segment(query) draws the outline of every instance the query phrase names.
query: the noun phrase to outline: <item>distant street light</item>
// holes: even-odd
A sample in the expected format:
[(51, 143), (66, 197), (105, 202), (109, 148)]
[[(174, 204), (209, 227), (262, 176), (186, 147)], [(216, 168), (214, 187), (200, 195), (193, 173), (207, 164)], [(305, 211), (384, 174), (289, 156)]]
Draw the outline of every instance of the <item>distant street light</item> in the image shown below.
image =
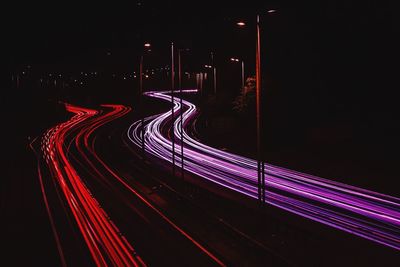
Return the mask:
[(233, 62), (239, 62), (240, 60), (241, 64), (241, 72), (242, 88), (244, 88), (245, 78), (244, 70), (245, 70), (244, 60), (241, 60), (237, 58), (231, 58), (230, 60)]
[[(175, 81), (175, 77), (174, 50), (174, 45), (172, 41), (171, 44), (171, 106), (172, 104), (171, 111), (171, 116), (172, 124), (174, 121), (174, 99)], [(172, 142), (172, 174), (174, 178), (175, 176), (175, 133), (173, 125), (172, 128), (172, 132), (171, 136)]]
[(214, 93), (215, 97), (217, 93), (216, 76), (216, 70), (217, 72), (215, 65), (214, 58), (214, 54), (215, 53), (211, 52), (211, 62), (213, 69), (213, 85)]
[(143, 103), (143, 92), (144, 94), (143, 87), (143, 64), (144, 52), (149, 51), (149, 49), (151, 46), (151, 44), (149, 43), (145, 43), (144, 46), (145, 49), (143, 51), (140, 58), (139, 73), (139, 84), (140, 98), (140, 102), (142, 105), (142, 116), (141, 120), (142, 136), (141, 140), (142, 142), (142, 157), (144, 160), (145, 156), (145, 141), (144, 126), (144, 122)]
[(184, 144), (183, 135), (183, 109), (182, 90), (182, 76), (181, 57), (181, 52), (188, 51), (190, 50), (186, 48), (184, 49), (178, 49), (178, 84), (180, 92), (180, 119), (181, 123), (180, 127), (181, 141), (181, 178), (184, 179), (184, 153), (183, 142)]
[(203, 84), (204, 76), (205, 76), (203, 72), (199, 72), (201, 73), (196, 73), (196, 83), (197, 87), (200, 91), (201, 95), (203, 95)]
[(216, 72), (217, 72), (214, 61), (214, 56), (213, 52), (210, 53), (211, 59), (211, 65), (204, 65), (204, 67), (209, 69), (213, 69), (212, 73), (213, 75), (213, 89), (215, 96), (217, 91), (216, 84)]

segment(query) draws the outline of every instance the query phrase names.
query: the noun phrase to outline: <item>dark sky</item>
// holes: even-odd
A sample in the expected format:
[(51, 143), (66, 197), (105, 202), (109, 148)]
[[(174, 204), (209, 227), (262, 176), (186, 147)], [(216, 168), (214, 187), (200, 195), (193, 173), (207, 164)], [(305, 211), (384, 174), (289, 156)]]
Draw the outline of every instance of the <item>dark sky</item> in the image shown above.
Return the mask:
[[(30, 62), (63, 62), (75, 57), (84, 58), (89, 54), (110, 50), (132, 56), (139, 53), (144, 40), (150, 40), (158, 51), (166, 50), (171, 39), (178, 42), (186, 39), (185, 45), (189, 44), (199, 55), (212, 49), (224, 53), (246, 50), (243, 55), (252, 59), (251, 41), (254, 35), (250, 30), (245, 34), (240, 35), (234, 27), (234, 20), (241, 18), (254, 20), (254, 15), (272, 7), (280, 11), (272, 18), (264, 18), (264, 35), (266, 42), (289, 50), (296, 57), (301, 54), (308, 57), (312, 64), (325, 64), (331, 61), (332, 65), (364, 64), (371, 61), (386, 64), (387, 58), (395, 51), (394, 43), (395, 37), (400, 31), (394, 26), (398, 21), (394, 15), (394, 7), (388, 6), (380, 2), (324, 1), (312, 4), (301, 1), (242, 1), (237, 4), (235, 0), (225, 4), (220, 1), (142, 1), (138, 2), (132, 1), (128, 4), (98, 1), (91, 4), (55, 3), (51, 5), (34, 3), (26, 4), (15, 4), (9, 8), (9, 19), (5, 19), (8, 48), (6, 55), (15, 64)], [(273, 53), (278, 55), (280, 50)]]
[[(209, 51), (215, 51), (220, 91), (239, 93), (238, 69), (228, 61), (231, 56), (239, 56), (245, 59), (248, 74), (254, 73), (255, 15), (264, 12), (262, 19), (262, 67), (264, 88), (267, 93), (266, 107), (271, 109), (268, 125), (288, 134), (305, 132), (305, 128), (335, 126), (343, 132), (351, 130), (352, 140), (364, 139), (362, 146), (369, 150), (370, 144), (385, 145), (383, 150), (370, 151), (378, 160), (382, 157), (388, 158), (391, 150), (397, 152), (395, 146), (399, 147), (398, 134), (398, 93), (399, 87), (398, 71), (399, 59), (398, 55), (399, 17), (395, 5), (377, 1), (326, 0), (322, 1), (231, 1), (227, 3), (220, 1), (143, 1), (139, 5), (133, 1), (128, 4), (98, 1), (90, 4), (68, 2), (47, 4), (31, 3), (15, 3), (3, 10), (7, 15), (1, 17), (3, 30), (2, 43), (6, 45), (2, 52), (12, 72), (19, 71), (29, 63), (34, 68), (42, 67), (44, 71), (67, 68), (80, 72), (82, 68), (100, 69), (106, 66), (116, 71), (126, 72), (137, 68), (144, 41), (150, 41), (153, 47), (151, 55), (147, 56), (146, 63), (161, 66), (169, 64), (169, 43), (173, 40), (177, 46), (192, 48), (185, 61), (186, 67), (196, 71), (202, 66), (209, 63)], [(237, 29), (234, 22), (239, 19), (248, 21), (247, 29)], [(264, 14), (268, 8), (274, 8), (278, 11), (270, 16)], [(94, 91), (81, 89), (78, 94), (89, 95)], [(113, 90), (104, 90), (104, 94), (117, 95)], [(32, 102), (25, 92), (19, 91), (28, 101)], [(3, 101), (11, 105), (13, 101)], [(9, 99), (22, 99), (18, 96)]]
[[(153, 45), (152, 55), (148, 60), (154, 64), (163, 65), (169, 63), (169, 43), (173, 40), (177, 46), (186, 46), (192, 49), (190, 62), (194, 67), (203, 65), (209, 62), (209, 53), (212, 49), (216, 53), (217, 63), (225, 63), (232, 55), (241, 56), (246, 60), (249, 72), (253, 72), (254, 58), (254, 22), (255, 14), (265, 12), (269, 8), (274, 8), (279, 11), (271, 16), (262, 15), (262, 42), (263, 70), (268, 73), (284, 87), (292, 87), (296, 84), (304, 88), (311, 87), (359, 92), (382, 90), (389, 94), (389, 87), (393, 89), (396, 75), (394, 66), (398, 65), (395, 38), (399, 36), (398, 19), (395, 15), (395, 8), (379, 1), (322, 1), (313, 4), (303, 1), (232, 1), (225, 4), (220, 1), (143, 1), (138, 2), (132, 1), (128, 4), (98, 1), (91, 4), (82, 4), (70, 2), (48, 4), (26, 3), (13, 4), (8, 10), (8, 16), (3, 24), (7, 36), (4, 40), (8, 47), (2, 51), (13, 69), (25, 64), (47, 64), (80, 66), (85, 64), (101, 67), (106, 52), (111, 52), (115, 66), (130, 67), (138, 58), (144, 41), (150, 41)], [(234, 22), (241, 18), (249, 22), (247, 29), (236, 29)]]
[[(216, 32), (215, 25), (219, 25), (228, 17), (238, 11), (234, 6), (217, 6), (210, 1), (194, 3), (171, 1), (163, 1), (159, 3), (152, 1), (133, 2), (129, 4), (99, 3), (91, 5), (76, 5), (69, 4), (48, 6), (44, 4), (33, 4), (29, 6), (23, 5), (12, 8), (14, 14), (8, 24), (13, 61), (18, 62), (29, 60), (40, 62), (52, 61), (56, 62), (72, 56), (83, 55), (99, 50), (127, 51), (134, 53), (141, 48), (143, 41), (149, 40), (157, 47), (167, 47), (171, 40), (177, 41), (186, 39), (203, 42), (202, 46), (212, 46)], [(246, 15), (253, 8), (245, 7), (242, 13)], [(223, 37), (219, 31), (219, 37)]]

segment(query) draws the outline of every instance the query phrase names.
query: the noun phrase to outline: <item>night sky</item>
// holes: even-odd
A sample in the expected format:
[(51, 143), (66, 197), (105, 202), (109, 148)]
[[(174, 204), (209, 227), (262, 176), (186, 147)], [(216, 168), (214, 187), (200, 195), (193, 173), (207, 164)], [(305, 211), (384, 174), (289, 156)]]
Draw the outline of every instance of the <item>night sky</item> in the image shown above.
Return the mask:
[[(262, 12), (262, 61), (263, 83), (266, 89), (267, 106), (274, 110), (267, 113), (277, 115), (269, 119), (271, 127), (287, 132), (314, 127), (339, 127), (354, 140), (363, 140), (362, 144), (372, 144), (380, 147), (373, 156), (388, 158), (395, 152), (398, 145), (397, 136), (398, 106), (396, 97), (399, 86), (397, 75), (398, 51), (395, 40), (399, 33), (399, 20), (394, 7), (377, 1), (323, 1), (319, 3), (310, 3), (287, 1), (248, 1), (223, 4), (218, 1), (185, 2), (181, 1), (144, 1), (127, 4), (105, 3), (99, 1), (94, 4), (65, 3), (61, 4), (15, 4), (10, 8), (4, 25), (7, 36), (3, 41), (7, 48), (3, 50), (11, 74), (15, 73), (30, 65), (42, 71), (76, 72), (94, 70), (126, 73), (137, 69), (144, 42), (152, 42), (152, 54), (146, 58), (148, 66), (164, 66), (170, 64), (169, 43), (174, 40), (176, 47), (189, 47), (191, 51), (184, 61), (184, 68), (190, 71), (200, 71), (204, 65), (210, 63), (209, 51), (215, 52), (221, 91), (232, 98), (239, 93), (239, 69), (228, 60), (233, 56), (241, 57), (246, 61), (247, 75), (254, 74), (255, 15)], [(241, 19), (248, 23), (246, 29), (238, 29), (234, 23)], [(90, 95), (93, 91), (80, 90), (81, 96)], [(265, 11), (271, 8), (276, 9), (276, 13), (269, 15)], [(11, 99), (24, 98), (11, 93)], [(109, 91), (100, 89), (103, 94), (107, 95)]]
[[(220, 2), (205, 1), (192, 3), (177, 1), (143, 1), (127, 5), (110, 3), (54, 5), (40, 4), (19, 4), (10, 8), (9, 20), (6, 27), (10, 35), (8, 42), (12, 51), (11, 55), (13, 63), (36, 62), (59, 62), (73, 57), (81, 56), (101, 50), (123, 50), (130, 55), (135, 54), (140, 49), (143, 40), (148, 40), (161, 47), (167, 45), (172, 40), (178, 41), (187, 40), (197, 47), (208, 49), (224, 48), (230, 50), (236, 49), (235, 44), (239, 40), (230, 38), (237, 29), (232, 29), (237, 19), (254, 19), (254, 15), (270, 8), (279, 10), (274, 19), (264, 18), (268, 24), (263, 26), (289, 43), (276, 41), (280, 47), (291, 47), (294, 55), (299, 50), (305, 53), (314, 64), (329, 65), (336, 65), (345, 58), (352, 64), (364, 65), (367, 56), (369, 61), (385, 60), (389, 53), (393, 52), (395, 35), (398, 31), (395, 26), (394, 8), (378, 3), (365, 2), (361, 5), (350, 1), (326, 1), (318, 4), (296, 3), (284, 3), (284, 1), (248, 1), (244, 4), (232, 3), (224, 5)], [(274, 41), (271, 35), (268, 41)]]
[[(378, 89), (388, 94), (394, 83), (397, 50), (394, 42), (400, 31), (395, 26), (398, 21), (394, 13), (394, 8), (380, 3), (343, 1), (326, 1), (317, 4), (297, 3), (286, 3), (282, 1), (250, 1), (225, 4), (208, 1), (192, 3), (177, 1), (141, 1), (127, 5), (110, 3), (49, 5), (45, 4), (21, 4), (10, 7), (9, 18), (4, 26), (9, 37), (4, 39), (7, 47), (3, 52), (12, 69), (17, 69), (26, 64), (74, 65), (73, 67), (87, 64), (101, 68), (106, 54), (110, 52), (115, 68), (129, 69), (137, 63), (143, 42), (150, 41), (154, 48), (153, 65), (169, 64), (169, 43), (173, 40), (179, 46), (191, 47), (192, 51), (190, 60), (193, 70), (209, 62), (208, 52), (215, 51), (217, 60), (223, 64), (227, 58), (235, 55), (243, 57), (248, 63), (249, 69), (253, 73), (254, 55), (254, 16), (260, 11), (274, 8), (279, 11), (275, 14), (262, 17), (263, 25), (263, 69), (272, 75), (271, 79), (283, 84), (289, 79), (305, 89), (312, 88), (353, 94), (351, 92), (374, 94)], [(247, 29), (236, 29), (234, 22), (242, 18), (249, 23)]]

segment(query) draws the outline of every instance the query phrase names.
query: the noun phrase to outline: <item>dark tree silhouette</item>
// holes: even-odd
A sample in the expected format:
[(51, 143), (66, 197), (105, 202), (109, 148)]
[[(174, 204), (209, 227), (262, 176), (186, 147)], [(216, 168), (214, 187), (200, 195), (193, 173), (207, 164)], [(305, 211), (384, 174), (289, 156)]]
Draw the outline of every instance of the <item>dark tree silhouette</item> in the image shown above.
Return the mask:
[(255, 105), (255, 86), (256, 82), (255, 77), (248, 77), (246, 80), (245, 85), (242, 89), (240, 95), (236, 97), (236, 98), (233, 102), (233, 110), (240, 114), (241, 115), (245, 115), (252, 111), (254, 109)]

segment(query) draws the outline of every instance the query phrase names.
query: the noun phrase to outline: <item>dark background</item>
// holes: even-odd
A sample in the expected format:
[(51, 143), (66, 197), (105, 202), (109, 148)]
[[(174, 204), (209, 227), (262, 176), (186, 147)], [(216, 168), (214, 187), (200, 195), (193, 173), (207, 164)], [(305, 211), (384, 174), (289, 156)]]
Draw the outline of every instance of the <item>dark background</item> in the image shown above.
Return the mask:
[[(399, 160), (398, 93), (398, 54), (399, 18), (395, 5), (376, 1), (326, 1), (244, 1), (240, 3), (215, 1), (144, 1), (127, 4), (99, 1), (88, 4), (69, 2), (31, 3), (17, 2), (2, 6), (1, 27), (2, 63), (6, 65), (0, 95), (2, 115), (1, 128), (3, 139), (1, 158), (3, 174), (0, 185), (1, 237), (6, 248), (2, 254), (16, 262), (43, 262), (43, 255), (51, 266), (58, 265), (58, 259), (39, 185), (35, 156), (28, 144), (47, 129), (69, 118), (60, 101), (96, 108), (99, 103), (119, 103), (132, 106), (137, 112), (138, 80), (127, 76), (138, 69), (140, 55), (145, 41), (152, 42), (152, 52), (145, 55), (146, 68), (160, 68), (170, 64), (169, 44), (173, 40), (178, 48), (188, 47), (192, 50), (183, 56), (184, 71), (193, 72), (205, 71), (204, 64), (210, 64), (210, 50), (215, 52), (215, 64), (218, 70), (218, 94), (216, 100), (206, 94), (211, 92), (210, 79), (205, 85), (205, 96), (200, 104), (203, 112), (200, 122), (210, 120), (209, 126), (199, 125), (202, 142), (253, 157), (255, 156), (255, 140), (254, 115), (241, 118), (232, 110), (232, 101), (240, 93), (240, 66), (229, 61), (233, 55), (245, 59), (247, 76), (254, 74), (255, 15), (271, 8), (278, 9), (275, 14), (261, 16), (262, 35), (263, 109), (264, 127), (263, 136), (265, 157), (268, 162), (400, 197), (398, 173)], [(165, 73), (145, 81), (145, 88), (168, 88), (170, 83)], [(238, 29), (234, 23), (240, 19), (249, 23), (245, 29)], [(54, 74), (62, 76), (54, 86)], [(186, 81), (185, 86), (193, 86), (193, 82)], [(18, 88), (15, 80), (16, 76), (20, 77)], [(70, 86), (61, 86), (63, 81)]]
[[(90, 4), (65, 3), (59, 4), (17, 3), (5, 8), (3, 44), (2, 52), (8, 69), (2, 97), (5, 131), (11, 141), (5, 147), (14, 151), (14, 143), (25, 148), (28, 136), (37, 136), (63, 113), (57, 101), (66, 101), (90, 106), (105, 102), (117, 102), (133, 105), (137, 95), (137, 80), (122, 81), (121, 76), (137, 70), (144, 41), (152, 42), (152, 53), (146, 56), (146, 66), (157, 67), (170, 65), (169, 44), (173, 40), (177, 47), (188, 47), (192, 50), (183, 58), (184, 69), (191, 72), (205, 71), (203, 64), (210, 64), (210, 51), (214, 51), (218, 75), (218, 109), (214, 115), (231, 112), (231, 102), (240, 92), (240, 67), (228, 61), (231, 56), (242, 57), (246, 63), (247, 76), (254, 73), (255, 14), (262, 13), (262, 64), (264, 96), (265, 146), (267, 161), (344, 181), (350, 176), (359, 178), (347, 182), (398, 195), (398, 181), (395, 168), (399, 161), (398, 150), (398, 114), (397, 94), (399, 83), (397, 78), (398, 64), (396, 38), (399, 34), (398, 22), (394, 7), (379, 1), (325, 1), (318, 3), (279, 1), (245, 1), (240, 3), (212, 1), (191, 2), (175, 1), (143, 1), (127, 4), (98, 2)], [(77, 78), (81, 72), (98, 71), (99, 75), (84, 85), (65, 88), (39, 85), (37, 80), (53, 72)], [(231, 148), (244, 153), (253, 153), (254, 128), (247, 131), (237, 125), (230, 128)], [(147, 87), (168, 88), (169, 81), (165, 80), (148, 82)], [(21, 79), (19, 89), (10, 78), (24, 71), (28, 74)], [(239, 18), (249, 23), (245, 29), (239, 29), (234, 25)], [(237, 146), (237, 140), (248, 139), (248, 145)], [(278, 9), (273, 15), (264, 12), (269, 8)], [(115, 73), (119, 78), (109, 78)]]

